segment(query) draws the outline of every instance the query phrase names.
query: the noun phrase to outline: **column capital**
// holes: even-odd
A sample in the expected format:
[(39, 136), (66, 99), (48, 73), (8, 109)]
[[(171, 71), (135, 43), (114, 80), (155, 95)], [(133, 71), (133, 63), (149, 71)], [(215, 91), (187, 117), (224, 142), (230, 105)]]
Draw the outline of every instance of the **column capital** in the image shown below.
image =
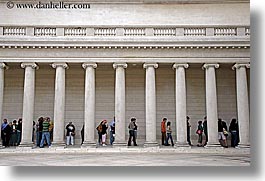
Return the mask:
[(242, 67), (250, 68), (250, 63), (237, 63), (232, 66), (232, 70), (238, 69)]
[(173, 67), (171, 68), (176, 69), (179, 67), (181, 67), (188, 68), (189, 66), (189, 64), (185, 63), (177, 63), (173, 64)]
[(61, 62), (57, 62), (59, 63), (53, 63), (51, 64), (52, 68), (63, 67), (64, 69), (68, 69), (69, 67), (67, 63)]
[(8, 69), (9, 68), (5, 63), (1, 62), (0, 63), (0, 69)]
[(126, 68), (129, 66), (125, 63), (114, 63), (113, 66), (114, 70), (115, 69), (119, 67)]
[(217, 63), (207, 64), (207, 63), (203, 65), (202, 69), (208, 69), (210, 67), (219, 68), (219, 64)]
[(143, 68), (154, 67), (154, 68), (158, 68), (158, 64), (156, 63), (144, 63), (143, 66)]
[(21, 63), (21, 68), (32, 67), (34, 69), (39, 69), (39, 67), (36, 63), (32, 62), (23, 62), (25, 63)]
[(82, 66), (85, 70), (87, 67), (93, 67), (94, 69), (97, 68), (97, 64), (93, 62), (86, 62), (88, 63), (83, 63)]

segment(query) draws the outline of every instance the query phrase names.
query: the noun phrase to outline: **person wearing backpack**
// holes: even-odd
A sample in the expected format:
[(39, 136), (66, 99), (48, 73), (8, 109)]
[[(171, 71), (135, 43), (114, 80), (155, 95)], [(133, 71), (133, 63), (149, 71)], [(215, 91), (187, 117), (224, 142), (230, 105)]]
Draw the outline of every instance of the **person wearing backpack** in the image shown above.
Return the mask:
[(98, 132), (98, 144), (101, 145), (102, 143), (102, 127), (103, 121), (100, 122), (100, 123), (96, 128)]

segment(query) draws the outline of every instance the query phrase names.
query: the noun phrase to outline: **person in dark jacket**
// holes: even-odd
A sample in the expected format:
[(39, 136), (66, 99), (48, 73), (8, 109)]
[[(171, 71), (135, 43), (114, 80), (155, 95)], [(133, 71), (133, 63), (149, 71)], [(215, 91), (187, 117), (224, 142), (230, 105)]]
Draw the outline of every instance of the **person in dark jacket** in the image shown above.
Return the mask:
[(205, 141), (203, 145), (204, 146), (206, 146), (208, 142), (208, 135), (207, 122), (207, 118), (205, 115), (203, 123), (203, 130), (205, 137)]
[(15, 120), (13, 120), (13, 122), (11, 126), (11, 133), (10, 142), (10, 146), (17, 146), (17, 121)]
[(103, 121), (100, 122), (100, 123), (96, 128), (98, 132), (98, 145), (102, 145), (102, 129)]
[(189, 116), (186, 117), (187, 125), (187, 141), (190, 146), (193, 146), (191, 142), (190, 135), (190, 130), (191, 126), (189, 120), (190, 120)]
[(84, 140), (84, 126), (83, 124), (81, 131), (81, 146), (83, 144)]
[(44, 118), (42, 117), (41, 116), (38, 120), (37, 124), (36, 125), (36, 146), (39, 147), (40, 145), (40, 144), (42, 137), (43, 123)]
[(22, 120), (23, 119), (19, 118), (17, 128), (17, 145), (19, 145), (21, 141), (22, 127)]
[(134, 146), (137, 146), (135, 135), (135, 125), (137, 124), (133, 123), (136, 121), (136, 118), (131, 118), (131, 121), (128, 127), (129, 129), (129, 135), (128, 146), (131, 146), (131, 141), (133, 141)]
[(70, 123), (66, 126), (66, 132), (67, 130), (66, 134), (67, 140), (66, 144), (68, 145), (72, 144), (70, 145), (74, 145), (74, 141), (75, 131), (75, 127), (72, 122), (68, 122)]
[(233, 118), (229, 126), (229, 131), (231, 134), (231, 146), (235, 148), (238, 148), (238, 132), (239, 130), (237, 120), (234, 118)]
[(1, 131), (2, 145), (5, 147), (9, 147), (9, 143), (10, 139), (11, 128), (7, 121), (7, 119), (3, 119), (3, 122), (1, 126)]
[(222, 146), (226, 148), (228, 148), (226, 140), (226, 136), (224, 134), (225, 127), (224, 126), (222, 119), (219, 118), (218, 121), (218, 138), (221, 145)]
[(204, 129), (202, 125), (202, 121), (198, 121), (198, 127), (196, 132), (198, 135), (198, 141), (197, 146), (199, 147), (203, 146), (202, 141), (202, 137), (203, 131)]
[(103, 120), (102, 125), (102, 146), (106, 146), (107, 131), (108, 127), (107, 124), (107, 120)]

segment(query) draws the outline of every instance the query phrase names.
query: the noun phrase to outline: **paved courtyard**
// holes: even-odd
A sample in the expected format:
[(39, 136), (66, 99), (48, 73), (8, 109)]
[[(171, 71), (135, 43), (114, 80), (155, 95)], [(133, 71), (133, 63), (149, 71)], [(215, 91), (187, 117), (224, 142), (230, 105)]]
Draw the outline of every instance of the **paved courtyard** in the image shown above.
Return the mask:
[(229, 149), (222, 149), (214, 150), (216, 149), (194, 148), (195, 149), (187, 148), (181, 149), (159, 148), (155, 149), (135, 148), (125, 148), (121, 149), (115, 148), (104, 148), (84, 149), (78, 148), (54, 149), (43, 148), (45, 149), (31, 149), (25, 150), (24, 149), (0, 149), (0, 165), (9, 166), (250, 166), (250, 155), (249, 150), (228, 148)]

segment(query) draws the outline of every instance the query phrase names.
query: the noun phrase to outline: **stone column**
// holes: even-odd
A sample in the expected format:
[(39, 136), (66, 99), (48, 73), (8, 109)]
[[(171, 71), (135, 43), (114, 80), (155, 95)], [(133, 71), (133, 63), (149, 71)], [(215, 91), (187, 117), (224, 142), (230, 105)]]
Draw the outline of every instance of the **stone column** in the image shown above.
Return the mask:
[(248, 94), (247, 77), (246, 72), (246, 68), (250, 68), (250, 64), (235, 64), (232, 69), (237, 71), (236, 72), (236, 76), (237, 102), (237, 112), (238, 116), (239, 132), (240, 141), (239, 146), (242, 147), (250, 147), (249, 134), (251, 133), (249, 132), (250, 126), (249, 103)]
[(187, 142), (187, 123), (186, 116), (187, 118), (186, 103), (186, 83), (185, 72), (185, 68), (187, 68), (190, 66), (187, 64), (181, 64), (175, 63), (172, 67), (176, 69), (176, 127), (177, 139), (176, 146), (180, 146), (181, 147), (186, 146), (184, 147), (189, 146)]
[(56, 69), (55, 88), (54, 110), (54, 127), (53, 142), (53, 146), (60, 146), (64, 147), (65, 145), (65, 138), (64, 134), (65, 126), (64, 128), (65, 106), (65, 69), (69, 67), (68, 66), (66, 63), (54, 63), (53, 62), (52, 67)]
[[(4, 69), (7, 69), (8, 68), (5, 63), (1, 62), (0, 63), (0, 122), (2, 125), (2, 118), (3, 120), (2, 114), (3, 106), (4, 90)], [(2, 142), (0, 138), (0, 149), (2, 146)], [(1, 127), (0, 129), (0, 136), (1, 134)]]
[(82, 147), (95, 147), (96, 145), (94, 133), (95, 127), (95, 68), (97, 68), (97, 64), (95, 63), (83, 63), (82, 66), (85, 70), (85, 101), (84, 120), (84, 141), (82, 145)]
[(33, 123), (34, 111), (34, 107), (35, 87), (35, 69), (39, 69), (38, 68), (37, 64), (32, 62), (33, 63), (23, 63), (22, 62), (21, 67), (25, 69), (24, 84), (24, 90), (23, 105), (22, 122), (23, 120), (22, 129), (22, 133), (21, 142), (19, 146), (22, 147), (31, 147), (33, 146), (32, 137)]
[(158, 144), (156, 138), (156, 94), (155, 75), (155, 68), (158, 68), (158, 64), (156, 63), (145, 63), (142, 67), (146, 69), (146, 86), (145, 90), (146, 108), (146, 141), (144, 145), (145, 146), (158, 146)]
[(218, 119), (217, 102), (217, 98), (216, 81), (215, 68), (219, 68), (219, 64), (204, 64), (203, 67), (205, 69), (206, 81), (206, 105), (207, 121), (208, 137), (208, 141), (207, 146), (210, 147), (218, 147), (220, 146), (218, 138)]
[(125, 106), (125, 68), (127, 68), (127, 64), (125, 63), (114, 63), (113, 66), (114, 69), (116, 69), (115, 88), (115, 137), (114, 146), (126, 146), (125, 133), (125, 111), (126, 113)]

